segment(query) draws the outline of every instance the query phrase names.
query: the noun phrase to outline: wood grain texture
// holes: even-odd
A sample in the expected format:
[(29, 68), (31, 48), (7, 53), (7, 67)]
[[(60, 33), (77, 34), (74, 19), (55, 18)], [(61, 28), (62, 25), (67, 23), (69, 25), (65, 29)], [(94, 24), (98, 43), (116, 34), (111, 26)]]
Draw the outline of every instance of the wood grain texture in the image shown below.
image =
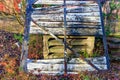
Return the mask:
[[(76, 0), (74, 1), (70, 0), (66, 0), (66, 11), (67, 11), (66, 15), (67, 27), (66, 25), (67, 31), (67, 35), (102, 35), (101, 22), (100, 17), (99, 8), (98, 4), (94, 1), (80, 1)], [(38, 26), (44, 27), (46, 30), (51, 32), (56, 35), (63, 35), (64, 31), (63, 26), (64, 28), (64, 11), (63, 0), (37, 0), (34, 5), (38, 4), (42, 6), (35, 8), (34, 9), (33, 12), (31, 16), (36, 23), (40, 25)], [(37, 34), (37, 33), (42, 34), (49, 34), (40, 30), (42, 29), (39, 28), (36, 28), (36, 25), (31, 22), (31, 26), (30, 33)]]
[[(81, 6), (66, 6), (66, 9), (67, 13), (81, 13), (94, 12), (99, 12), (99, 7), (97, 6), (83, 6), (79, 5)], [(43, 14), (47, 13), (51, 14), (56, 13), (63, 13), (64, 12), (63, 8), (65, 7), (61, 6), (46, 6), (48, 7), (43, 7), (35, 8), (32, 14), (35, 15), (45, 13)]]
[[(66, 4), (69, 5), (96, 5), (98, 4), (94, 1), (83, 1), (73, 0), (75, 1), (70, 0), (66, 0)], [(36, 4), (48, 4), (59, 5), (63, 5), (64, 1), (63, 3), (63, 0), (39, 0), (34, 3)]]
[[(102, 35), (102, 30), (100, 29), (90, 28), (92, 29), (86, 28), (82, 29), (84, 28), (67, 28), (66, 34), (69, 35), (88, 35), (88, 36), (92, 35), (90, 36), (95, 35)], [(62, 28), (47, 28), (46, 30), (50, 31), (51, 32), (56, 35), (63, 35), (64, 31), (64, 29)], [(42, 29), (36, 27), (31, 27), (30, 29), (30, 33), (35, 34), (49, 34), (40, 30)]]
[[(85, 14), (81, 13), (67, 13), (66, 17), (66, 21), (73, 22), (78, 22), (76, 21), (81, 22), (100, 22), (99, 12), (91, 13), (93, 12), (89, 13), (83, 13)], [(32, 18), (36, 21), (44, 21), (48, 22), (52, 21), (59, 22), (64, 21), (64, 14), (41, 14), (37, 15), (32, 15)]]
[[(78, 28), (101, 28), (101, 24), (98, 22), (67, 22), (67, 26), (65, 27)], [(37, 24), (39, 24), (39, 26), (43, 26), (47, 28), (62, 28), (64, 24), (63, 22), (47, 22), (41, 21), (37, 21)], [(32, 26), (30, 27), (36, 27), (36, 26), (32, 21), (30, 25)]]
[[(34, 70), (33, 73), (36, 74), (44, 73), (59, 74), (63, 74), (64, 70), (64, 59), (49, 59), (45, 60), (34, 60), (36, 61), (32, 60), (28, 60), (28, 64), (27, 65), (28, 71)], [(66, 64), (68, 64), (68, 68), (67, 66), (68, 73), (71, 72), (78, 73), (76, 72), (88, 70), (89, 71), (94, 71), (94, 68), (88, 64), (84, 61), (78, 58), (74, 58), (72, 59)], [(105, 70), (107, 69), (106, 62), (106, 58), (104, 57), (98, 57), (96, 58), (91, 58), (87, 59), (89, 60), (96, 66), (101, 70)], [(39, 73), (38, 71), (39, 69)]]

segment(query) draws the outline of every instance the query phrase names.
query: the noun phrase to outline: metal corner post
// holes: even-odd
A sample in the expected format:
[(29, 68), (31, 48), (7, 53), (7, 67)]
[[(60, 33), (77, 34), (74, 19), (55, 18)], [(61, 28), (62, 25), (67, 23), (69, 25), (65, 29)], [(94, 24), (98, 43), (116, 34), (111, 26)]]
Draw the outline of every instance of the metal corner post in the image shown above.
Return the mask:
[(107, 63), (107, 68), (110, 69), (110, 61), (108, 60), (110, 60), (108, 52), (107, 41), (104, 27), (104, 21), (102, 13), (102, 9), (101, 6), (102, 8), (100, 0), (97, 0), (98, 4), (99, 4), (100, 16), (101, 23), (103, 35), (102, 34), (103, 38), (104, 49), (105, 51), (105, 55)]
[(64, 0), (64, 68), (65, 66), (64, 74), (67, 74), (67, 45), (66, 40), (67, 42), (66, 35), (66, 28), (67, 24), (66, 17), (66, 0)]
[(20, 66), (22, 70), (22, 71), (27, 72), (28, 72), (27, 68), (27, 64), (28, 50), (28, 46), (29, 42), (28, 44), (29, 38), (30, 24), (31, 19), (32, 7), (31, 8), (32, 5), (30, 3), (31, 0), (26, 0), (26, 8), (25, 21), (24, 26), (25, 24), (24, 36), (22, 46), (22, 52), (20, 62)]

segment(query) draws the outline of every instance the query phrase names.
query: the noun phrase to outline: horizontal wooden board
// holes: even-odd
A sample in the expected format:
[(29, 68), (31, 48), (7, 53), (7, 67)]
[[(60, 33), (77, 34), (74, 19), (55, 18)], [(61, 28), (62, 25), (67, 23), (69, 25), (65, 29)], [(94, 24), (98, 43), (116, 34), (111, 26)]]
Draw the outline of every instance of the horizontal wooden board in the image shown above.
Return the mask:
[[(100, 15), (100, 13), (98, 12), (90, 12), (86, 13), (67, 13), (66, 15), (70, 17), (78, 16), (81, 17), (99, 17)], [(30, 15), (33, 17), (31, 18), (36, 18), (40, 17), (38, 18), (43, 17), (53, 17), (53, 16), (57, 17), (58, 16), (63, 17), (65, 15), (62, 13), (56, 13), (52, 14), (42, 13), (38, 13)]]
[[(66, 4), (69, 5), (96, 5), (98, 4), (94, 1), (83, 1), (73, 0), (75, 1), (71, 0), (66, 0)], [(33, 4), (50, 4), (59, 5), (63, 5), (64, 1), (62, 0), (38, 0)]]
[[(51, 70), (51, 73), (57, 72), (56, 74), (60, 73), (58, 74), (60, 74), (64, 72), (64, 59), (54, 59), (40, 60), (29, 60), (28, 58), (27, 63), (27, 68), (29, 72), (33, 70), (33, 71), (37, 71), (36, 75), (37, 74), (43, 73), (47, 72), (50, 72)], [(67, 64), (68, 64), (67, 68), (68, 72), (73, 72), (86, 71), (86, 70), (90, 71), (94, 71), (95, 69), (86, 62), (82, 60), (79, 58), (74, 58), (70, 60)], [(96, 58), (88, 58), (88, 60), (89, 60), (97, 67), (101, 70), (107, 70), (106, 59), (105, 57), (98, 57)]]
[[(90, 41), (83, 39), (85, 40), (75, 39), (70, 39), (72, 40), (67, 39), (68, 46), (69, 45), (84, 45), (88, 43)], [(59, 41), (55, 40), (51, 40), (47, 42), (49, 43), (47, 44), (52, 45), (62, 45)]]
[[(94, 36), (66, 36), (67, 40), (68, 38), (71, 39), (87, 39), (92, 40), (88, 38), (90, 37), (90, 38)], [(54, 38), (53, 37), (49, 35), (44, 35), (46, 36), (48, 41), (52, 39), (56, 39)], [(64, 36), (56, 36), (61, 39), (62, 38), (63, 40)]]
[[(54, 46), (49, 48), (49, 53), (50, 53), (48, 57), (51, 56), (54, 58), (56, 57), (59, 58), (57, 57), (62, 58), (60, 57), (64, 58), (64, 53), (63, 55), (64, 51), (64, 46)], [(69, 47), (73, 48), (72, 49), (78, 53), (83, 52), (85, 52), (86, 50), (86, 53), (89, 48), (87, 45), (86, 47), (84, 43), (82, 47), (82, 45), (77, 46), (79, 45), (75, 46), (71, 46), (73, 47), (69, 46)], [(69, 50), (67, 50), (68, 56), (73, 56), (72, 52)], [(89, 53), (88, 52), (88, 54), (89, 54)]]
[[(99, 13), (97, 12), (95, 13), (83, 13), (85, 14), (81, 13), (68, 13), (66, 16), (66, 21), (71, 22), (78, 22), (76, 21), (81, 22), (100, 22), (100, 20)], [(40, 14), (38, 15), (32, 15), (33, 20), (37, 21), (41, 21), (52, 22), (50, 21), (59, 22), (63, 22), (64, 20), (64, 14)]]
[[(78, 22), (67, 22), (67, 26), (65, 27), (72, 27), (76, 28), (74, 27), (78, 28), (76, 27), (83, 28), (101, 28), (100, 24), (101, 25), (99, 22), (95, 22), (91, 23), (93, 22), (90, 23)], [(39, 26), (43, 26), (47, 28), (59, 28), (63, 27), (64, 23), (62, 22), (47, 22), (39, 21), (35, 23), (39, 24)], [(30, 25), (30, 26), (35, 27), (36, 26), (32, 21)]]
[[(29, 70), (29, 72), (32, 72), (34, 74), (45, 74), (56, 75), (60, 75), (64, 74), (63, 70), (62, 72), (58, 71), (43, 71), (37, 72), (40, 70), (38, 69), (36, 70)], [(67, 74), (78, 74), (78, 72), (69, 72), (71, 71), (67, 72)]]
[[(56, 64), (56, 63), (60, 64), (64, 63), (64, 59), (46, 59), (42, 60), (44, 59), (38, 60), (27, 59), (27, 62), (30, 63), (40, 63), (49, 64), (47, 63), (52, 64)], [(91, 61), (91, 62), (95, 64), (102, 63), (106, 63), (106, 59), (105, 56), (101, 56), (101, 57), (90, 58), (86, 58), (86, 59)], [(74, 63), (77, 64), (82, 64), (86, 63), (86, 62), (79, 58), (71, 58), (73, 59), (69, 61), (69, 63), (74, 64)]]
[[(92, 28), (94, 29), (90, 28), (92, 29), (86, 28), (88, 29), (84, 28), (85, 29), (81, 28), (67, 28), (66, 34), (69, 35), (102, 35), (102, 29), (98, 29)], [(50, 31), (51, 32), (56, 35), (63, 35), (64, 33), (64, 29), (62, 28), (47, 28), (46, 30)], [(40, 30), (42, 29), (35, 27), (31, 27), (30, 29), (30, 33), (35, 34), (48, 34), (46, 33)]]
[[(67, 6), (66, 8), (66, 12), (69, 13), (79, 13), (77, 12), (81, 13), (94, 12), (99, 12), (99, 7), (97, 6)], [(34, 9), (34, 10), (32, 14), (35, 15), (43, 13), (50, 13), (48, 14), (53, 13), (63, 13), (64, 11), (63, 7), (64, 8), (65, 7), (59, 6), (52, 6), (48, 7), (41, 7)]]

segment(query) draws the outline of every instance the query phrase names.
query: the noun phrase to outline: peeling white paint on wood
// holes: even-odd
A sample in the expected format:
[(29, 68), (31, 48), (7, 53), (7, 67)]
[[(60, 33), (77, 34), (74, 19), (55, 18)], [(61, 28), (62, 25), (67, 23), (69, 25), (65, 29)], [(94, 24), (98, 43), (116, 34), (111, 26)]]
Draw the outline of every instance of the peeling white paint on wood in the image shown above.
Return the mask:
[[(67, 35), (102, 35), (101, 22), (100, 17), (99, 8), (98, 4), (94, 1), (80, 1), (76, 0), (74, 1), (70, 0), (66, 0), (66, 8), (67, 12), (66, 16), (67, 26)], [(34, 3), (36, 4), (41, 4), (41, 6), (42, 7), (37, 8), (33, 8), (35, 9), (32, 14), (31, 16), (36, 23), (38, 23), (39, 26), (44, 27), (45, 27), (45, 29), (51, 32), (56, 35), (63, 35), (64, 29), (63, 30), (64, 24), (64, 7), (63, 5), (64, 1), (62, 0), (39, 0)], [(45, 32), (43, 32), (40, 28), (34, 27), (37, 25), (34, 25), (31, 21), (31, 24), (30, 33), (35, 34), (49, 34)], [(46, 4), (46, 6), (42, 6), (42, 5)]]
[[(30, 72), (32, 72), (34, 74), (45, 74), (56, 75), (56, 74), (60, 75), (64, 74), (64, 71), (42, 71), (38, 72), (37, 70), (32, 71), (34, 70), (30, 70)], [(78, 74), (78, 72), (69, 72), (71, 71), (67, 72), (67, 74)]]
[[(102, 30), (100, 29), (90, 28), (92, 29), (88, 28), (67, 28), (66, 33), (68, 35), (102, 35), (102, 31), (101, 33)], [(51, 32), (56, 35), (63, 35), (64, 33), (64, 28), (47, 28), (45, 29)], [(49, 34), (44, 32), (40, 29), (41, 28), (36, 27), (31, 27), (30, 29), (30, 33), (35, 34)]]
[[(85, 14), (81, 13), (68, 13), (66, 16), (66, 21), (71, 21), (69, 22), (78, 21), (81, 22), (79, 21), (86, 22), (101, 22), (100, 19), (98, 11), (97, 13), (83, 13)], [(36, 21), (46, 21), (47, 22), (54, 21), (58, 22), (59, 21), (64, 21), (64, 14), (40, 14), (38, 15), (32, 15), (32, 18)]]
[[(70, 1), (66, 0), (66, 4), (69, 5), (99, 5), (94, 1), (80, 1), (76, 0), (72, 1), (73, 0)], [(50, 4), (59, 5), (63, 5), (64, 1), (62, 0), (39, 0), (34, 3), (36, 4)]]
[[(66, 12), (69, 13), (79, 13), (77, 12), (81, 13), (85, 13), (94, 12), (99, 12), (99, 6), (66, 6)], [(35, 9), (32, 14), (34, 15), (44, 13), (50, 13), (48, 14), (52, 13), (50, 14), (55, 13), (63, 13), (64, 11), (63, 7), (64, 8), (65, 7), (59, 6), (50, 6), (46, 7), (42, 7), (36, 8)]]
[[(71, 27), (78, 28), (76, 27), (81, 28), (101, 28), (101, 24), (98, 22), (93, 22), (95, 23), (90, 22), (92, 23), (89, 23), (85, 22), (87, 23), (83, 22), (67, 22), (67, 26), (65, 27)], [(41, 21), (37, 21), (37, 24), (39, 24), (39, 26), (43, 26), (47, 28), (59, 28), (63, 27), (64, 23), (62, 22), (47, 22)], [(32, 21), (30, 25), (30, 26), (35, 27), (36, 26)]]
[[(34, 72), (35, 70), (35, 74), (46, 73), (56, 74), (60, 73), (58, 74), (64, 73), (64, 59), (54, 59), (40, 60), (29, 60), (28, 58), (27, 67), (27, 68), (29, 72), (33, 70)], [(74, 72), (76, 73), (80, 71), (86, 71), (84, 70), (92, 71), (96, 70), (86, 62), (82, 60), (79, 58), (74, 58), (70, 60), (67, 65), (69, 66), (67, 68), (68, 72)], [(98, 57), (96, 58), (91, 58), (87, 59), (89, 60), (97, 67), (101, 70), (107, 70), (106, 59), (105, 57)]]
[[(67, 16), (72, 17), (78, 16), (83, 17), (99, 17), (100, 16), (99, 12), (89, 12), (91, 13), (87, 12), (89, 13), (67, 13)], [(53, 13), (49, 14), (38, 13), (30, 15), (34, 18), (32, 19), (40, 17), (38, 18), (40, 18), (44, 16), (46, 17), (50, 16), (51, 17), (55, 16), (55, 17), (59, 16), (63, 17), (64, 14), (62, 13), (55, 13), (51, 14)]]
[[(44, 63), (44, 64), (48, 64), (49, 63), (49, 64), (57, 64), (58, 63), (58, 64), (61, 64), (64, 63), (64, 59), (45, 59), (43, 60), (42, 58), (41, 60), (32, 60), (32, 59), (27, 59), (27, 61), (28, 63)], [(92, 62), (97, 64), (98, 63), (99, 64), (100, 63), (101, 64), (101, 63), (106, 63), (106, 59), (105, 56), (101, 56), (101, 57), (95, 57), (95, 58), (87, 58), (88, 60), (92, 61)], [(78, 64), (80, 63), (83, 64), (86, 63), (86, 62), (79, 58), (73, 58), (68, 62), (73, 64), (73, 63), (77, 63)], [(100, 62), (102, 62), (100, 63)]]

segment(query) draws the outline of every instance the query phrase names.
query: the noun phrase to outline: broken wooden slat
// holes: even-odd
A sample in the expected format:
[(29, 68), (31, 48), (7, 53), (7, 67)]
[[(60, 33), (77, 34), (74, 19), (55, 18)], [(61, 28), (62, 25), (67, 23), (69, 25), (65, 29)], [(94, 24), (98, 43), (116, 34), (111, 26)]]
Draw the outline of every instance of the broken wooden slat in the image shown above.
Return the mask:
[[(99, 5), (94, 1), (80, 1), (76, 0), (74, 1), (70, 1), (66, 0), (66, 5)], [(52, 5), (50, 4), (57, 5), (63, 5), (64, 1), (62, 0), (38, 0), (33, 4), (47, 4), (50, 5), (48, 4)]]
[[(64, 69), (64, 59), (47, 59), (45, 60), (28, 60), (27, 68), (29, 72), (30, 71), (32, 70), (35, 71), (33, 70), (37, 71), (36, 74), (44, 73), (48, 73), (47, 72), (49, 73), (51, 70), (51, 75), (53, 71), (53, 74), (59, 74), (63, 73)], [(84, 71), (86, 70), (90, 71), (94, 71), (95, 69), (84, 61), (79, 58), (75, 58), (71, 59), (67, 64), (68, 64), (67, 70), (68, 68), (68, 72), (76, 72), (76, 73), (80, 71)], [(107, 69), (106, 62), (106, 58), (104, 57), (98, 57), (96, 58), (88, 58), (88, 60), (89, 60), (96, 66), (101, 70), (105, 70)]]

